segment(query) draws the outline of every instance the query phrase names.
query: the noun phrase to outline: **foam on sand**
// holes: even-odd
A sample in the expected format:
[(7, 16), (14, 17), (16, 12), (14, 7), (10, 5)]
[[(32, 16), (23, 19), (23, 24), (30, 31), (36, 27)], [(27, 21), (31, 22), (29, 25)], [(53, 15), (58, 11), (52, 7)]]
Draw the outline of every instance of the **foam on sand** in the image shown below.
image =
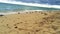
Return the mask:
[(55, 8), (60, 9), (60, 5), (53, 5), (43, 4), (31, 3), (26, 3), (22, 2), (10, 1), (6, 0), (4, 1), (0, 0), (1, 3), (7, 3), (12, 4), (23, 5), (31, 6), (42, 7), (53, 8)]
[(13, 12), (9, 12), (3, 13), (5, 12), (0, 12), (0, 15), (6, 15), (13, 14), (22, 13), (29, 12), (40, 11), (46, 11), (44, 10), (24, 10), (26, 11), (21, 11)]
[(12, 14), (16, 14), (18, 12), (8, 12), (6, 13), (0, 13), (0, 15), (7, 15)]

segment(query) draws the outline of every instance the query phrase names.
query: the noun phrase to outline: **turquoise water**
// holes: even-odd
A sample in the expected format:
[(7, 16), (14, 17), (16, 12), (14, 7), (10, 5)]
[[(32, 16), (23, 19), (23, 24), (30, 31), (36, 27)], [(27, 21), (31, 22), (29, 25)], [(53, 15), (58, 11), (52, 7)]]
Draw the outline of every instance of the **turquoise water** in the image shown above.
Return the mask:
[(60, 9), (54, 8), (48, 8), (40, 7), (30, 6), (20, 5), (12, 4), (0, 3), (0, 12), (12, 11), (18, 11), (29, 10), (60, 10)]

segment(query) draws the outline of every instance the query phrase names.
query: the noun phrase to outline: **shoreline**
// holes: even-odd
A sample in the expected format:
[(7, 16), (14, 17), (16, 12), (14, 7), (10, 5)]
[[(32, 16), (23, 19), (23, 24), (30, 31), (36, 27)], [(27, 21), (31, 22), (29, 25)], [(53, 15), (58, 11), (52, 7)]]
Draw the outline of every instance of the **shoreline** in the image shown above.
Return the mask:
[(22, 11), (12, 12), (5, 12), (7, 13), (1, 12), (0, 15), (4, 15), (15, 14), (22, 13), (29, 12), (40, 11), (46, 11), (44, 10), (24, 10), (26, 11)]
[(60, 11), (60, 10), (24, 10), (26, 11), (22, 11), (12, 12), (7, 12), (5, 13), (1, 12), (0, 15), (6, 15), (13, 14), (24, 13), (29, 12), (27, 13), (32, 12), (38, 11), (36, 12), (43, 11), (44, 12), (49, 11), (47, 12), (52, 11), (52, 12), (55, 11)]

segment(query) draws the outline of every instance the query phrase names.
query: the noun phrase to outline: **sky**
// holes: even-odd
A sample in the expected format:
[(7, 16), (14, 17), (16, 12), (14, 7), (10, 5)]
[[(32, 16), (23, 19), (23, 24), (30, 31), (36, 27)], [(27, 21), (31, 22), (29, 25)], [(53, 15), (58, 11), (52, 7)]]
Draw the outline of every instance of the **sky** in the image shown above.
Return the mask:
[(0, 0), (1, 1), (9, 1), (7, 0)]
[(13, 1), (11, 0), (0, 0), (1, 1)]

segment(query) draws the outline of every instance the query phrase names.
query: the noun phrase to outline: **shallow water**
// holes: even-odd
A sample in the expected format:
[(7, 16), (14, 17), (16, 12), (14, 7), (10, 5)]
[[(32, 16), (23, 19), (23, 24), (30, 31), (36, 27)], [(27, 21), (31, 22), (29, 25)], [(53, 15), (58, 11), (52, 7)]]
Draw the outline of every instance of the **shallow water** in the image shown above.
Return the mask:
[(12, 11), (17, 11), (28, 10), (60, 10), (56, 8), (47, 8), (41, 7), (29, 6), (22, 5), (10, 4), (4, 3), (0, 3), (0, 12)]

